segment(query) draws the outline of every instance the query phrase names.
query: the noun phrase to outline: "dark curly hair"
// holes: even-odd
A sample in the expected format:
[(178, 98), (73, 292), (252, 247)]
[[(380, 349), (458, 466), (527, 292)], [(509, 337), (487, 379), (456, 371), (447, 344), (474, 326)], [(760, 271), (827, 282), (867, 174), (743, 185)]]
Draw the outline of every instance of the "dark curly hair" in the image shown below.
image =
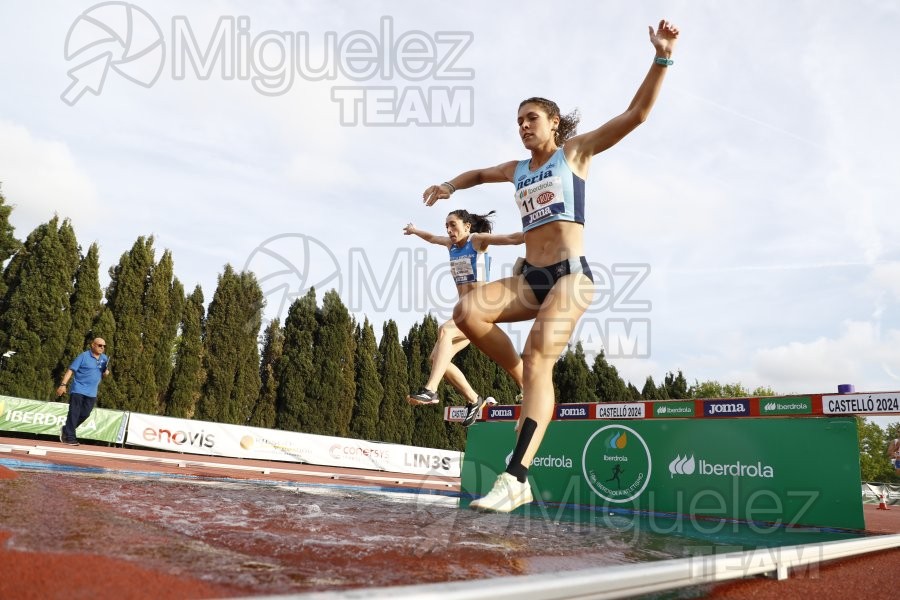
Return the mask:
[(518, 109), (527, 104), (536, 104), (542, 108), (549, 118), (558, 117), (560, 119), (558, 128), (554, 132), (554, 140), (557, 146), (561, 146), (571, 137), (575, 135), (577, 126), (580, 120), (580, 116), (577, 109), (563, 116), (557, 104), (551, 100), (539, 97), (531, 97), (521, 102)]
[(472, 233), (490, 233), (492, 230), (492, 223), (489, 218), (497, 211), (490, 211), (489, 213), (482, 215), (470, 213), (463, 209), (450, 211), (449, 215), (453, 215), (457, 217), (465, 223), (470, 224)]

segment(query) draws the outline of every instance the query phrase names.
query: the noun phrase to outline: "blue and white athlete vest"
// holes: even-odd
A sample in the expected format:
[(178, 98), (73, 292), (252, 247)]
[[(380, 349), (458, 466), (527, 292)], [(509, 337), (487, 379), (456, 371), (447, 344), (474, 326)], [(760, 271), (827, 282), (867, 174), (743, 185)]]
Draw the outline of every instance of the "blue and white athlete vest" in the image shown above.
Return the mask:
[(452, 244), (449, 249), (451, 273), (457, 285), (476, 282), (482, 282), (489, 281), (488, 277), (490, 265), (490, 258), (486, 252), (477, 252), (474, 248), (470, 237), (460, 249), (456, 244)]
[(584, 224), (584, 180), (573, 173), (566, 160), (563, 148), (559, 148), (544, 165), (536, 171), (529, 171), (530, 159), (519, 161), (514, 172), (515, 200), (521, 214), (523, 231), (526, 232), (541, 225), (554, 221), (571, 221)]

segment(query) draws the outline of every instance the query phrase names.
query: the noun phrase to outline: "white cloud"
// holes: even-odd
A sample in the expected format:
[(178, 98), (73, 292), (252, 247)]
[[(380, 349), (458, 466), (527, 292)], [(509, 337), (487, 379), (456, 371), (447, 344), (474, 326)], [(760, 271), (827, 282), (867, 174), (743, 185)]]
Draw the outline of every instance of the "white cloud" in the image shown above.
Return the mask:
[(0, 138), (3, 142), (0, 146), (0, 180), (7, 203), (15, 207), (11, 218), (18, 230), (17, 234), (22, 238), (39, 223), (47, 221), (57, 212), (62, 217), (71, 217), (74, 223), (89, 220), (96, 216), (99, 206), (95, 185), (89, 176), (80, 167), (65, 143), (36, 137), (23, 126), (0, 120)]
[(834, 338), (821, 337), (808, 342), (795, 342), (759, 350), (753, 358), (753, 377), (762, 382), (766, 382), (780, 392), (836, 391), (838, 383), (855, 384), (861, 390), (897, 389), (900, 383), (892, 373), (900, 372), (900, 330), (879, 331), (876, 325), (870, 322), (850, 321), (844, 324), (841, 334)]
[(888, 292), (895, 301), (900, 301), (900, 262), (896, 261), (874, 265), (869, 278), (868, 286), (878, 290), (882, 290)]

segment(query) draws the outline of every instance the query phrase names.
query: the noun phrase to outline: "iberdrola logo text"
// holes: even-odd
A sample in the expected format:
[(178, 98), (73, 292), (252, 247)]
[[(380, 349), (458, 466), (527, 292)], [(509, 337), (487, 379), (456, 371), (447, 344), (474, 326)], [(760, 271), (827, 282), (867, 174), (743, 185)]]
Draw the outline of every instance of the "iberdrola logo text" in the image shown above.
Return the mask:
[(695, 474), (711, 476), (724, 476), (758, 478), (773, 478), (775, 475), (773, 466), (765, 465), (759, 461), (755, 463), (744, 463), (739, 460), (732, 463), (715, 463), (700, 459), (696, 462), (694, 457), (686, 454), (682, 457), (679, 453), (669, 464), (670, 477), (672, 478), (676, 475), (691, 475)]
[[(550, 455), (543, 456), (535, 456), (529, 466), (563, 469), (571, 469), (573, 466), (573, 462), (571, 458), (565, 455), (558, 456)], [(508, 465), (512, 457), (512, 450), (505, 458), (506, 464)]]

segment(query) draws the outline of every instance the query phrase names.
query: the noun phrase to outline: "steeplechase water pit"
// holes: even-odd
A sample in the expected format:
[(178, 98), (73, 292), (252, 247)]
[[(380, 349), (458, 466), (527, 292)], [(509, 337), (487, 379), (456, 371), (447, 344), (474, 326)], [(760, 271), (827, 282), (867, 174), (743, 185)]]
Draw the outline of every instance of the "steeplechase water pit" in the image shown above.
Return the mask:
[(121, 472), (55, 466), (23, 460), (1, 459), (0, 463), (22, 475), (0, 487), (0, 528), (12, 534), (12, 546), (19, 550), (89, 553), (122, 559), (170, 574), (191, 577), (230, 588), (241, 594), (277, 594), (454, 581), (515, 575), (551, 573), (588, 567), (623, 565), (784, 545), (856, 538), (859, 533), (811, 528), (802, 530), (762, 529), (741, 522), (675, 520), (663, 515), (638, 515), (620, 510), (604, 511), (536, 504), (511, 515), (485, 514), (463, 509), (468, 500), (457, 494), (329, 484), (293, 484), (160, 475), (141, 471)]
[[(865, 537), (859, 493), (858, 458), (853, 420), (845, 417), (792, 419), (780, 414), (760, 418), (761, 411), (822, 410), (822, 398), (759, 403), (753, 400), (729, 401), (727, 410), (700, 402), (653, 403), (654, 418), (637, 406), (562, 405), (531, 471), (538, 502), (506, 515), (479, 513), (465, 509), (471, 498), (485, 492), (512, 445), (517, 407), (497, 407), (485, 413), (485, 421), (470, 428), (460, 492), (404, 486), (307, 483), (157, 473), (152, 469), (111, 469), (70, 466), (0, 454), (0, 465), (21, 475), (0, 485), (0, 529), (12, 533), (10, 545), (18, 550), (78, 552), (121, 558), (172, 574), (194, 577), (232, 589), (236, 595), (282, 594), (469, 580), (651, 562)], [(727, 411), (743, 411), (749, 418), (724, 418)], [(690, 412), (696, 419), (672, 417)], [(852, 480), (852, 494), (842, 488)]]

